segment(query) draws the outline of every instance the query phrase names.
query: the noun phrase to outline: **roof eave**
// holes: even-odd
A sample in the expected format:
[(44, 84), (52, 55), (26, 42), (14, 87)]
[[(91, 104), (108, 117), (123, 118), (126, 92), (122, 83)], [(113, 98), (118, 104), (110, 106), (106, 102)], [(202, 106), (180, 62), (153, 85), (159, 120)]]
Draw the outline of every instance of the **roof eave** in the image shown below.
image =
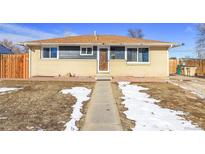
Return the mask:
[(181, 46), (175, 43), (157, 43), (159, 42), (155, 43), (43, 43), (29, 42), (25, 42), (23, 43), (19, 43), (20, 45), (33, 46), (49, 45), (106, 45), (104, 46), (109, 45), (134, 45), (149, 46), (163, 46), (174, 47)]

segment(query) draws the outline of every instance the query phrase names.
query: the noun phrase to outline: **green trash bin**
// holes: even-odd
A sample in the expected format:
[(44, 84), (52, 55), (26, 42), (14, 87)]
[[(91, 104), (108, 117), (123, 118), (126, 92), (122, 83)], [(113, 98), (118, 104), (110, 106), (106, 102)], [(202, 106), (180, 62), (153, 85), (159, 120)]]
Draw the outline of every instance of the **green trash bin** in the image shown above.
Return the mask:
[(177, 68), (177, 74), (180, 75), (181, 75), (182, 72), (181, 65), (178, 65)]

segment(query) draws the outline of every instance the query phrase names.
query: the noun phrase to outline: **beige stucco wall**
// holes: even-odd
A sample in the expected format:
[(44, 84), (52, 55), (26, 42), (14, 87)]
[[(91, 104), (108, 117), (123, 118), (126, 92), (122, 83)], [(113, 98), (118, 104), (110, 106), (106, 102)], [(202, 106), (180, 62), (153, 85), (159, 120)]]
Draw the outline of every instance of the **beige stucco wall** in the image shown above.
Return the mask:
[(114, 76), (130, 76), (145, 77), (149, 76), (150, 77), (165, 77), (169, 75), (168, 58), (168, 48), (162, 47), (151, 47), (150, 50), (149, 55), (150, 63), (146, 64), (129, 64), (124, 60), (110, 60), (110, 74)]
[[(39, 58), (41, 57), (40, 47), (36, 47), (34, 48), (30, 48), (32, 49), (30, 53), (30, 76), (52, 76), (65, 75), (68, 73), (70, 73), (81, 76), (91, 76), (96, 75), (97, 71), (97, 60), (93, 59), (43, 59)], [(148, 64), (129, 64), (124, 60), (110, 60), (110, 74), (113, 76), (130, 76), (147, 77), (145, 76), (154, 77), (165, 77), (169, 75), (168, 58), (168, 48), (162, 47), (150, 47), (149, 57), (150, 59), (150, 63)]]
[(34, 49), (33, 47), (30, 55), (31, 61), (31, 67), (30, 72), (31, 76), (52, 76), (65, 75), (69, 73), (74, 74), (78, 76), (89, 76), (94, 75), (96, 74), (97, 64), (96, 60), (94, 59), (91, 60), (85, 59), (43, 59), (39, 58), (41, 57), (40, 47), (35, 47)]

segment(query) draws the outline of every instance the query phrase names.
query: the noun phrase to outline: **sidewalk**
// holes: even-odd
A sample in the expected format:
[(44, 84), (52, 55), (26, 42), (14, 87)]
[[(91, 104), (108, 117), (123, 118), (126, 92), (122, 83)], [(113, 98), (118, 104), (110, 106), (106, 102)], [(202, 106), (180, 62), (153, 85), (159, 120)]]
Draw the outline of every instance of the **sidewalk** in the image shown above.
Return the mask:
[(113, 96), (111, 85), (110, 81), (97, 81), (95, 87), (94, 91), (92, 95), (90, 104), (88, 108), (88, 112), (87, 113), (84, 127), (81, 129), (84, 131), (120, 131), (123, 129), (122, 128), (119, 115), (114, 97)]

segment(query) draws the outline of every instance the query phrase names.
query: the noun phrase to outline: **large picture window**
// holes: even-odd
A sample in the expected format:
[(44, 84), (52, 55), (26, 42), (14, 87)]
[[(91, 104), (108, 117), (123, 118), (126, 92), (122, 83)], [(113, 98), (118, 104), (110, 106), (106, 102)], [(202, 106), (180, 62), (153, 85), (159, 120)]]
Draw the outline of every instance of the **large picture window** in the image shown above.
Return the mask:
[(45, 58), (57, 58), (57, 47), (45, 47), (44, 46), (43, 51), (42, 57)]
[(97, 46), (79, 46), (75, 45), (77, 46), (59, 46), (59, 59), (95, 59), (97, 54)]
[(123, 46), (111, 46), (110, 49), (110, 58), (113, 59), (124, 59), (125, 57), (125, 47)]
[(80, 46), (59, 46), (59, 59), (67, 59), (75, 57), (79, 57), (78, 56), (80, 52)]
[(127, 61), (130, 62), (149, 62), (149, 49), (147, 48), (127, 48)]

